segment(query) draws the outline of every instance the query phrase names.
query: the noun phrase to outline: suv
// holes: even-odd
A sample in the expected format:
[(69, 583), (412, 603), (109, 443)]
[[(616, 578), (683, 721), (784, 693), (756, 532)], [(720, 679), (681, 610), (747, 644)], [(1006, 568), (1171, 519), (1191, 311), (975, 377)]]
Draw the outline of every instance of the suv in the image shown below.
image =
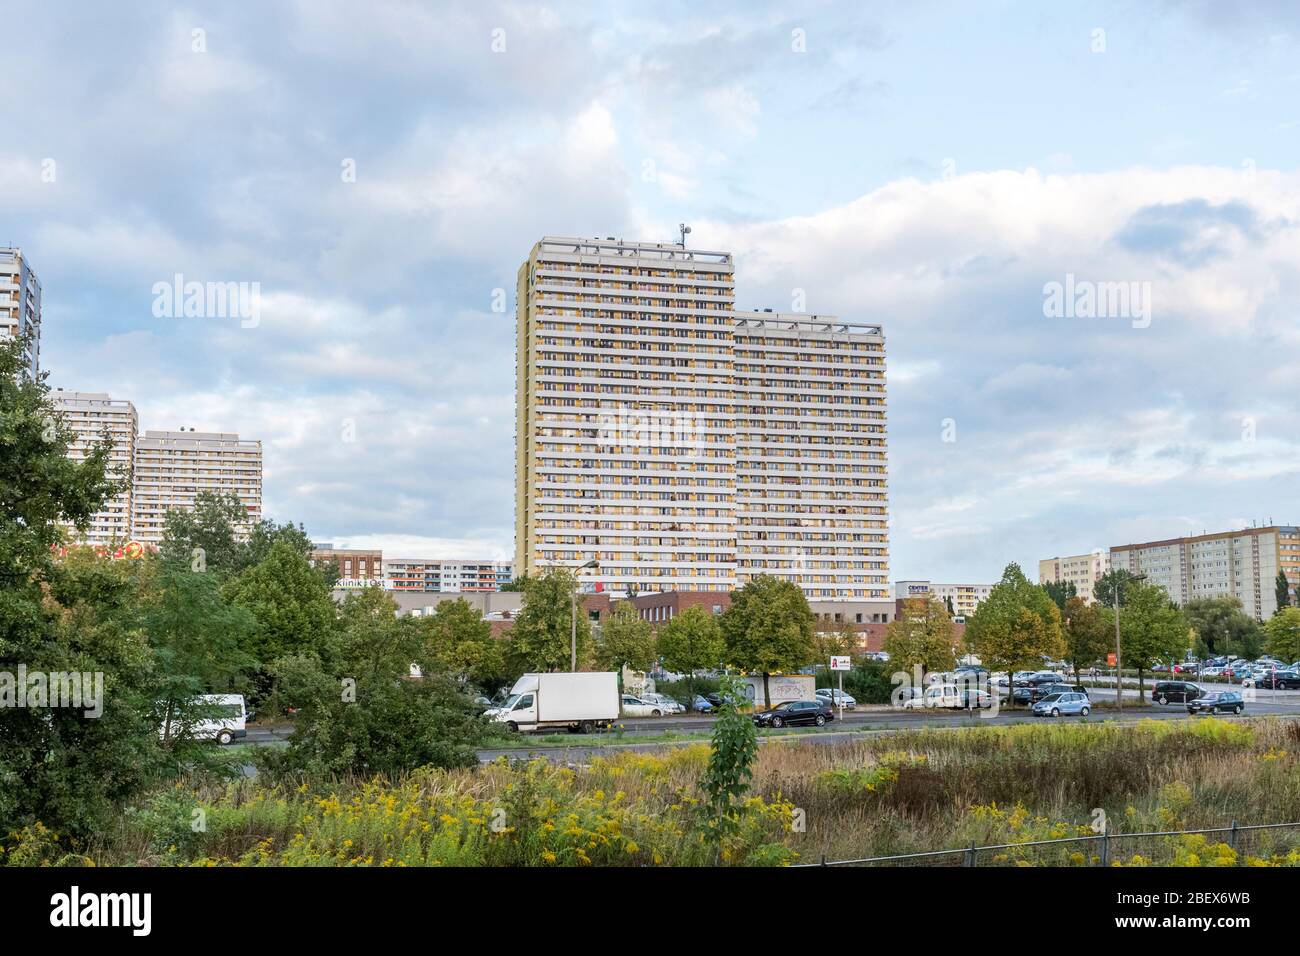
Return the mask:
[(1197, 684), (1184, 681), (1161, 681), (1156, 683), (1152, 693), (1153, 699), (1161, 705), (1172, 702), (1185, 703), (1203, 696), (1205, 692)]

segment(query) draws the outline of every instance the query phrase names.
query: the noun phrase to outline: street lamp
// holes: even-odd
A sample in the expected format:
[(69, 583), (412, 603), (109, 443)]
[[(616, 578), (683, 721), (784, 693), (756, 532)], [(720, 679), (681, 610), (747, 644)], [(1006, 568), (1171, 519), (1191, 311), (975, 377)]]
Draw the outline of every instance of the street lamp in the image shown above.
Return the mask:
[(1125, 579), (1121, 579), (1117, 576), (1113, 584), (1113, 593), (1115, 616), (1116, 677), (1116, 710), (1122, 713), (1122, 666), (1120, 632), (1120, 595), (1121, 585), (1127, 581), (1136, 582), (1146, 580), (1147, 576), (1144, 573), (1140, 575), (1131, 575)]
[(578, 567), (575, 571), (574, 587), (571, 591), (571, 672), (576, 672), (576, 597), (578, 586), (578, 577), (583, 570), (600, 568), (598, 560), (593, 559)]

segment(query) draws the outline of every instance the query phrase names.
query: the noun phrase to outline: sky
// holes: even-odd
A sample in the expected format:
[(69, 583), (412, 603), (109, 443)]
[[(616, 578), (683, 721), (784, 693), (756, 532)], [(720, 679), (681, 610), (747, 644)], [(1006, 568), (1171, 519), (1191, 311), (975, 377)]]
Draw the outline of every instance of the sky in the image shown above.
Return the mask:
[[(513, 556), (514, 281), (518, 267), (543, 234), (675, 241), (679, 222), (691, 224), (691, 246), (735, 252), (737, 307), (789, 310), (802, 294), (810, 311), (883, 326), (888, 350), (891, 578), (984, 583), (1015, 560), (1034, 578), (1039, 558), (1262, 522), (1300, 523), (1300, 6), (1292, 2), (956, 3), (421, 3), (413, 2), (1, 3), (0, 244), (21, 247), (43, 283), (42, 361), (52, 387), (106, 392), (135, 402), (143, 429), (231, 430), (264, 443), (264, 512), (338, 546), (381, 547), (391, 556)], [(191, 316), (158, 305), (157, 283), (257, 283), (258, 313)]]

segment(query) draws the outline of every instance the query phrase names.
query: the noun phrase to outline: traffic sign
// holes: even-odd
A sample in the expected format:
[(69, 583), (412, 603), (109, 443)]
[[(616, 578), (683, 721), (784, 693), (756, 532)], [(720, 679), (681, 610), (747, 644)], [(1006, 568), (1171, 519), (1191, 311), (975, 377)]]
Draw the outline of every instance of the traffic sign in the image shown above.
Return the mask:
[(850, 657), (846, 656), (832, 656), (830, 660), (830, 669), (837, 671), (847, 671), (851, 669), (851, 664)]

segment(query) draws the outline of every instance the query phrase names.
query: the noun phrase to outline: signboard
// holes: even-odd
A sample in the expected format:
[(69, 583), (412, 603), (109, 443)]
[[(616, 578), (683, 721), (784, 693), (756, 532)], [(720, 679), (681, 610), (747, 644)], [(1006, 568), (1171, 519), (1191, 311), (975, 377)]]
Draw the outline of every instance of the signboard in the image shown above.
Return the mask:
[(846, 671), (851, 670), (851, 661), (849, 656), (832, 656), (830, 659), (830, 669), (837, 671)]
[(1109, 666), (1115, 666), (1116, 662), (1116, 656), (1113, 652), (1107, 655), (1107, 662)]

